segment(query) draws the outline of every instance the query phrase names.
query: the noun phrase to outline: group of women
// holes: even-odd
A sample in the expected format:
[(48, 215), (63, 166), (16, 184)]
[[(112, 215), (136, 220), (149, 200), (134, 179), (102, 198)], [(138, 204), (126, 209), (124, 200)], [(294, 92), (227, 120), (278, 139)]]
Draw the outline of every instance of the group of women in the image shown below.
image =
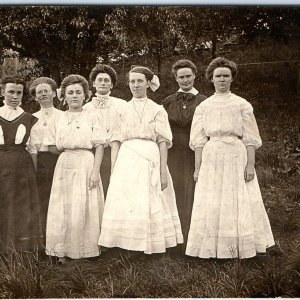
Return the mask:
[(193, 87), (197, 71), (195, 64), (188, 60), (180, 60), (173, 65), (172, 71), (179, 86), (179, 90), (162, 101), (162, 106), (147, 98), (147, 90), (157, 91), (160, 80), (148, 67), (135, 66), (128, 72), (128, 82), (133, 98), (128, 102), (110, 95), (118, 76), (111, 66), (99, 64), (91, 71), (90, 80), (96, 92), (91, 101), (85, 104), (90, 94), (88, 82), (84, 77), (75, 74), (67, 76), (61, 83), (60, 97), (69, 107), (64, 112), (52, 107), (57, 85), (52, 79), (45, 77), (37, 78), (30, 87), (30, 94), (40, 103), (41, 109), (33, 115), (24, 112), (20, 106), (25, 83), (17, 78), (4, 78), (2, 85), (5, 104), (0, 110), (0, 205), (1, 227), (0, 231), (1, 251), (5, 252), (10, 245), (19, 249), (32, 249), (42, 240), (48, 255), (55, 256), (64, 264), (69, 259), (95, 257), (99, 255), (102, 247), (109, 248), (115, 247), (149, 254), (166, 252), (167, 248), (175, 247), (177, 253), (204, 258), (247, 258), (266, 251), (274, 242), (268, 218), (263, 203), (254, 167), (256, 149), (262, 145), (251, 104), (244, 99), (230, 92), (230, 86), (236, 74), (237, 68), (234, 62), (218, 57), (207, 66), (206, 76), (214, 85), (215, 93), (208, 99)]

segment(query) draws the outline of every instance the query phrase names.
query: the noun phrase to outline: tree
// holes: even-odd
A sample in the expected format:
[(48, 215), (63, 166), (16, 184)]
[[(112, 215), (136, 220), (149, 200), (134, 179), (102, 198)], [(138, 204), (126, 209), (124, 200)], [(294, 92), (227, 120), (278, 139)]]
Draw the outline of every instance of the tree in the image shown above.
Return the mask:
[(59, 83), (63, 76), (74, 72), (78, 72), (87, 77), (89, 71), (96, 62), (99, 55), (108, 51), (105, 37), (102, 33), (105, 17), (112, 8), (100, 6), (96, 7), (66, 7), (62, 6), (12, 7), (0, 7), (0, 12), (1, 16), (0, 23), (0, 46), (3, 48), (11, 49), (19, 53), (21, 57), (35, 58), (43, 68), (43, 75), (52, 77)]

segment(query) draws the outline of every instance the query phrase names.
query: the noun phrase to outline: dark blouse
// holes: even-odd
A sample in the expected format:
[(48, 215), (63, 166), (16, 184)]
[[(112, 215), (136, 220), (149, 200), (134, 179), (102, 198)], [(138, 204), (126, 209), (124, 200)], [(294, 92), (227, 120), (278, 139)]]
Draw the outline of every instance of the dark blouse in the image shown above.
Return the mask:
[(190, 127), (196, 107), (207, 97), (199, 93), (195, 95), (191, 93), (177, 92), (164, 99), (162, 103), (167, 112), (168, 112), (169, 120), (171, 127)]

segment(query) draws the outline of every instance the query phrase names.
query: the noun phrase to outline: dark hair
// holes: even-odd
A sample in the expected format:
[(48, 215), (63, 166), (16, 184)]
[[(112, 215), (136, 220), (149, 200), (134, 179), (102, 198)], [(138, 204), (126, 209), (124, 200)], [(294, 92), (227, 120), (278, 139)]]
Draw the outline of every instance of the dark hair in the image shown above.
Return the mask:
[(29, 92), (31, 96), (35, 97), (36, 95), (36, 88), (39, 84), (43, 84), (43, 83), (47, 84), (51, 87), (52, 91), (56, 92), (57, 86), (56, 82), (52, 79), (48, 77), (40, 77), (36, 79), (32, 82), (32, 83), (29, 88)]
[(172, 67), (172, 74), (173, 72), (174, 76), (177, 76), (177, 72), (179, 69), (186, 68), (190, 68), (195, 75), (197, 72), (197, 68), (193, 62), (189, 60), (185, 59), (183, 59), (174, 63)]
[(103, 64), (97, 64), (92, 70), (89, 76), (90, 81), (93, 82), (94, 82), (96, 78), (99, 73), (105, 73), (109, 75), (111, 79), (113, 85), (115, 85), (117, 81), (117, 74), (116, 72), (111, 66)]
[(213, 60), (210, 63), (206, 69), (206, 73), (205, 75), (208, 80), (211, 80), (215, 69), (220, 67), (223, 68), (228, 68), (231, 70), (232, 78), (236, 78), (235, 77), (237, 73), (237, 66), (234, 62), (222, 57), (218, 57)]
[(2, 88), (4, 89), (6, 84), (9, 83), (19, 84), (23, 85), (23, 91), (25, 91), (26, 85), (26, 84), (23, 78), (22, 78), (15, 76), (6, 76), (8, 77), (4, 77), (1, 81)]
[(132, 73), (140, 73), (145, 75), (147, 81), (151, 81), (153, 78), (154, 74), (150, 69), (146, 67), (133, 65), (130, 70), (128, 74), (128, 78), (129, 78), (129, 74)]
[(86, 101), (90, 96), (89, 91), (89, 87), (88, 82), (83, 76), (76, 74), (72, 74), (64, 78), (61, 84), (61, 98), (64, 99), (65, 99), (65, 91), (67, 86), (74, 84), (80, 84), (83, 88), (85, 99)]

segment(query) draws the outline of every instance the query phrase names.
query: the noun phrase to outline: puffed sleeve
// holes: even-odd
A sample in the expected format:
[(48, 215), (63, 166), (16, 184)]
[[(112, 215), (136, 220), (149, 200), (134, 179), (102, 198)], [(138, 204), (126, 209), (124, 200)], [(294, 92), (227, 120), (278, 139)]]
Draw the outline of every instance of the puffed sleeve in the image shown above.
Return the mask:
[(258, 148), (262, 145), (262, 142), (260, 137), (258, 128), (255, 117), (253, 111), (252, 105), (248, 102), (246, 102), (242, 107), (242, 117), (243, 127), (242, 140), (246, 147), (247, 146), (251, 145), (253, 146), (257, 149)]
[(103, 145), (107, 144), (107, 133), (106, 135), (104, 124), (102, 124), (101, 120), (97, 115), (93, 113), (89, 113), (89, 118), (92, 124), (92, 141), (91, 141), (94, 147), (96, 147), (102, 144)]
[(158, 112), (155, 118), (155, 125), (156, 141), (159, 145), (160, 142), (166, 142), (167, 144), (167, 148), (171, 148), (172, 146), (172, 134), (168, 118), (168, 115), (164, 108), (161, 105), (161, 108)]
[(190, 140), (189, 145), (191, 149), (195, 151), (195, 148), (201, 147), (205, 147), (204, 146), (208, 140), (208, 138), (205, 134), (204, 127), (203, 115), (204, 111), (204, 107), (200, 104), (201, 105), (198, 105), (195, 111), (192, 122), (190, 136)]

